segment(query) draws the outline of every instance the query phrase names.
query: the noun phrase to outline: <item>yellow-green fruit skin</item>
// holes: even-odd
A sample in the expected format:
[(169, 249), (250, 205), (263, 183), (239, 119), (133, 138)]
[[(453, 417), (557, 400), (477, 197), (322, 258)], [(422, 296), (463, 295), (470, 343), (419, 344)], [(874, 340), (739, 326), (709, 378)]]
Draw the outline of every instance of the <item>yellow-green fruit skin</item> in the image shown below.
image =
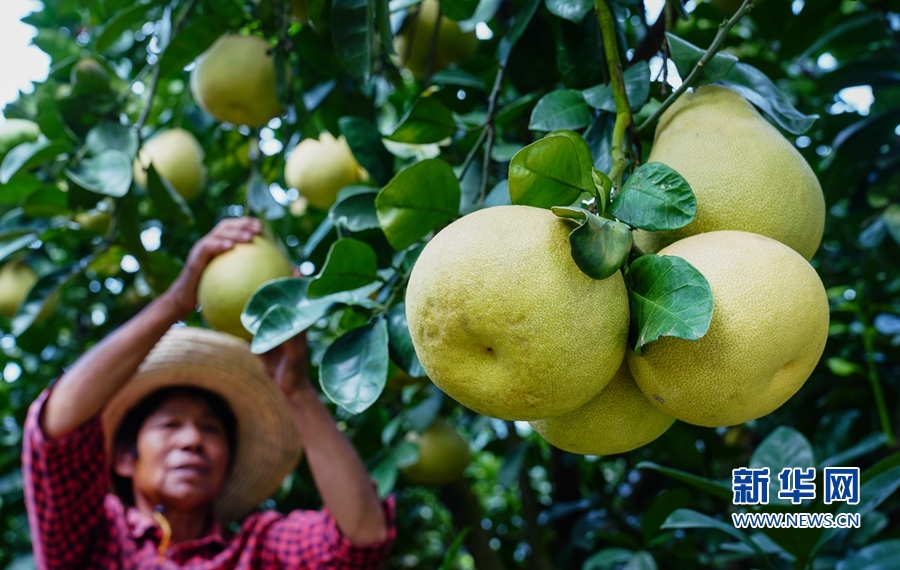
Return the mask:
[(618, 369), (624, 353), (629, 321), (627, 292), (620, 272), (604, 280), (593, 280), (582, 273), (572, 259), (568, 237), (573, 227), (545, 209), (523, 206), (499, 206), (478, 210), (450, 224), (429, 242), (413, 267), (406, 295), (406, 315), (415, 350), (427, 374), (438, 387), (454, 399), (480, 414), (508, 420), (533, 420), (559, 415), (581, 406), (602, 390)]
[(37, 281), (37, 275), (22, 259), (16, 259), (8, 262), (0, 268), (0, 313), (9, 318), (13, 317), (21, 304), (27, 296), (30, 290)]
[(289, 187), (295, 188), (308, 199), (309, 204), (321, 210), (327, 210), (333, 204), (340, 189), (348, 185), (367, 180), (368, 174), (357, 162), (343, 135), (336, 139), (327, 131), (322, 133), (318, 139), (309, 138), (301, 141), (288, 157), (285, 167), (285, 179)]
[(821, 186), (812, 170), (794, 146), (761, 116), (740, 94), (726, 87), (708, 85), (682, 96), (661, 116), (648, 162), (662, 162), (680, 173), (691, 186), (697, 201), (697, 210), (694, 220), (684, 228), (661, 232), (635, 231), (635, 243), (644, 253), (653, 253), (678, 240), (699, 233), (720, 230), (738, 230), (762, 234), (788, 245), (807, 259), (811, 259), (819, 246), (824, 229), (825, 205)]
[(548, 442), (565, 451), (585, 455), (609, 455), (627, 452), (645, 445), (660, 437), (674, 422), (675, 418), (661, 411), (651, 404), (638, 387), (624, 361), (607, 386), (586, 404), (568, 413), (552, 418), (530, 421), (531, 426)]
[(220, 38), (197, 59), (195, 68), (191, 72), (190, 87), (195, 100), (204, 110), (219, 121), (254, 127), (263, 126), (283, 111), (277, 97), (277, 87), (276, 72), (272, 56), (268, 53), (270, 44), (258, 36), (227, 35)]
[(40, 128), (35, 122), (23, 119), (8, 119), (4, 121), (0, 121), (0, 157), (19, 144), (27, 142), (35, 142), (41, 133)]
[[(424, 0), (419, 6), (418, 11), (410, 25), (406, 26), (396, 38), (395, 45), (401, 64), (420, 80), (427, 76), (433, 34), (440, 11), (440, 4), (438, 0)], [(457, 23), (444, 16), (440, 21), (434, 64), (430, 72), (436, 72), (451, 64), (471, 57), (476, 51), (478, 40), (474, 32), (463, 32)]]
[(416, 463), (401, 469), (405, 476), (414, 482), (424, 484), (441, 484), (450, 483), (462, 478), (464, 472), (470, 461), (470, 454), (468, 445), (453, 427), (443, 420), (438, 419), (422, 434), (411, 433), (407, 435), (408, 439), (418, 444), (419, 450), (419, 457)]
[(293, 272), (293, 266), (278, 247), (267, 239), (257, 236), (251, 242), (238, 244), (232, 249), (213, 258), (201, 276), (198, 289), (198, 301), (201, 306), (201, 313), (209, 325), (218, 330), (249, 340), (253, 337), (241, 324), (240, 315), (251, 296), (259, 286), (273, 279), (290, 276)]
[(687, 423), (710, 427), (736, 425), (768, 414), (782, 405), (802, 387), (819, 360), (827, 339), (829, 323), (829, 306), (824, 286), (812, 266), (795, 251), (776, 241), (760, 235), (735, 231), (719, 231), (692, 236), (664, 248), (659, 254), (683, 257), (707, 279), (713, 295), (714, 307), (711, 324), (705, 336), (695, 342), (666, 336), (644, 347), (642, 357), (629, 348), (626, 359), (641, 391), (661, 410)]
[(203, 164), (204, 155), (202, 147), (193, 135), (184, 129), (176, 128), (161, 132), (149, 140), (141, 149), (138, 157), (134, 162), (133, 171), (135, 183), (144, 188), (148, 185), (146, 168), (152, 163), (158, 174), (167, 181), (186, 200), (192, 200), (201, 192), (206, 183), (206, 170)]

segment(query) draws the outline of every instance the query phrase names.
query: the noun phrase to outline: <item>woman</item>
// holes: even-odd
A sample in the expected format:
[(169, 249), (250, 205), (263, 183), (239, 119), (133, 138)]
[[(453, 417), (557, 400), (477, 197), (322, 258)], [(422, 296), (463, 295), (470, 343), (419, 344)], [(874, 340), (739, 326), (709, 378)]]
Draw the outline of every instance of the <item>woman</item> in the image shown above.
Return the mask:
[[(183, 271), (169, 289), (83, 356), (33, 403), (26, 422), (23, 455), (26, 500), (37, 568), (66, 570), (171, 568), (220, 569), (380, 569), (394, 536), (392, 501), (380, 502), (357, 451), (340, 431), (307, 379), (305, 338), (301, 336), (265, 355), (265, 369), (243, 343), (219, 332), (172, 326), (195, 308), (198, 279), (211, 259), (262, 231), (258, 219), (225, 219), (192, 247)], [(304, 453), (326, 509), (322, 511), (257, 512), (245, 517), (233, 534), (223, 525), (240, 519), (273, 492), (299, 459), (301, 435)], [(109, 493), (114, 478), (118, 494)]]

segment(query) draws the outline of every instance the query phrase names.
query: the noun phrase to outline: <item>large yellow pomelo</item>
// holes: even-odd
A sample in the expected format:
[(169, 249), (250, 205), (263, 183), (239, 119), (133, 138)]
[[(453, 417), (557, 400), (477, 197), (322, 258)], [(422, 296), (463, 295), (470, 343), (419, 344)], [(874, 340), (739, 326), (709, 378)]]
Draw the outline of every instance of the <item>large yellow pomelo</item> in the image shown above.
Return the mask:
[(551, 444), (565, 451), (587, 455), (607, 455), (627, 452), (647, 444), (659, 437), (674, 423), (675, 418), (661, 411), (651, 404), (638, 387), (629, 370), (627, 363), (623, 361), (621, 366), (607, 386), (589, 402), (570, 412), (553, 418), (531, 421), (532, 427)]
[(163, 131), (153, 137), (144, 144), (134, 162), (133, 171), (135, 183), (142, 187), (147, 188), (147, 169), (152, 162), (158, 174), (167, 181), (186, 200), (191, 200), (200, 193), (206, 182), (206, 171), (203, 163), (204, 153), (199, 143), (191, 133), (183, 129), (176, 128)]
[[(440, 12), (440, 4), (438, 0), (425, 0), (419, 5), (417, 13), (411, 15), (412, 21), (405, 25), (395, 39), (395, 48), (402, 66), (409, 70), (417, 79), (424, 79), (427, 75), (432, 43), (432, 39)], [(476, 50), (478, 41), (474, 32), (463, 32), (457, 23), (442, 15), (439, 28), (432, 73), (438, 71), (451, 64), (469, 58)]]
[(593, 280), (582, 273), (572, 259), (568, 235), (573, 227), (547, 210), (526, 206), (501, 206), (482, 209), (459, 219), (438, 233), (423, 250), (411, 273), (406, 296), (406, 314), (416, 353), (431, 380), (451, 397), (480, 414), (511, 420), (534, 420), (559, 415), (583, 405), (606, 386), (621, 363), (625, 348), (629, 319), (627, 292), (620, 272), (604, 280)]
[(20, 257), (9, 261), (0, 268), (0, 313), (11, 319), (38, 279), (37, 275)]
[(661, 162), (678, 171), (689, 183), (697, 199), (697, 212), (694, 220), (684, 228), (662, 232), (634, 232), (635, 244), (647, 254), (685, 237), (716, 230), (739, 230), (766, 235), (791, 247), (810, 260), (820, 244), (824, 225), (825, 205), (821, 187), (814, 173), (799, 152), (738, 93), (726, 87), (708, 85), (682, 96), (661, 116), (648, 162)]
[(438, 419), (422, 434), (411, 432), (407, 435), (407, 439), (418, 444), (419, 450), (419, 457), (416, 463), (401, 470), (411, 481), (424, 484), (441, 484), (453, 482), (461, 478), (470, 461), (469, 445), (452, 426), (442, 419)]
[(252, 242), (236, 244), (233, 249), (214, 257), (201, 276), (198, 289), (198, 299), (204, 319), (214, 328), (249, 340), (253, 336), (241, 325), (240, 316), (247, 302), (258, 287), (266, 282), (276, 278), (290, 276), (293, 272), (293, 266), (281, 250), (272, 242), (257, 235)]
[(340, 189), (348, 185), (367, 180), (369, 175), (357, 162), (343, 135), (336, 139), (326, 130), (316, 139), (309, 138), (300, 142), (290, 154), (285, 164), (285, 179), (289, 187), (295, 188), (307, 199), (309, 204), (322, 210), (327, 210), (333, 204)]
[(766, 415), (779, 407), (800, 389), (818, 362), (827, 340), (829, 321), (829, 306), (824, 286), (812, 266), (795, 251), (772, 239), (752, 233), (733, 231), (719, 231), (692, 236), (664, 248), (659, 254), (683, 257), (708, 280), (714, 299), (713, 317), (707, 334), (696, 342), (665, 336), (645, 347), (641, 357), (629, 349), (627, 359), (636, 382), (647, 397), (661, 410), (691, 424), (712, 427), (734, 425)]
[(254, 127), (263, 126), (283, 111), (277, 97), (277, 85), (276, 72), (272, 57), (269, 53), (270, 44), (260, 37), (247, 35), (227, 35), (220, 38), (198, 58), (191, 74), (190, 86), (195, 100), (203, 109), (219, 121)]

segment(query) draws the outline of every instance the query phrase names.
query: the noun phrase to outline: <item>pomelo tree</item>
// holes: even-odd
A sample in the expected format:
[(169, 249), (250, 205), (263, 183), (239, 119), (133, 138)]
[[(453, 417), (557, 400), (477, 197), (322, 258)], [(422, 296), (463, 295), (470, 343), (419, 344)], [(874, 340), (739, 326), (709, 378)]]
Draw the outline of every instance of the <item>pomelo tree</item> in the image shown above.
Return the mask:
[[(431, 36), (424, 39), (417, 0), (143, 0), (45, 0), (43, 9), (24, 19), (38, 30), (33, 42), (53, 59), (49, 79), (3, 109), (7, 118), (34, 122), (0, 140), (0, 265), (31, 268), (37, 282), (11, 301), (0, 291), (10, 316), (0, 315), (0, 567), (32, 567), (20, 472), (21, 428), (29, 402), (80, 354), (138, 311), (174, 279), (191, 244), (225, 216), (257, 215), (304, 275), (276, 280), (257, 292), (240, 317), (258, 353), (307, 330), (315, 380), (382, 491), (398, 497), (398, 536), (388, 567), (457, 569), (852, 568), (900, 559), (898, 417), (900, 391), (900, 311), (897, 269), (900, 239), (900, 4), (894, 0), (776, 0), (733, 2), (610, 0), (446, 0), (428, 4)], [(631, 303), (629, 351), (650, 353), (657, 337), (703, 338), (715, 308), (708, 284), (694, 267), (635, 249), (631, 230), (672, 232), (691, 223), (705, 207), (676, 169), (648, 162), (658, 121), (682, 93), (712, 83), (726, 85), (755, 106), (759, 121), (797, 151), (821, 184), (827, 212), (821, 244), (811, 261), (827, 292), (831, 319), (824, 351), (806, 384), (774, 412), (738, 425), (710, 428), (677, 421), (659, 438), (628, 453), (597, 456), (567, 453), (547, 443), (527, 422), (492, 418), (472, 412), (430, 382), (413, 346), (405, 306), (406, 288), (417, 258), (441, 229), (476, 210), (510, 204), (550, 209), (570, 228), (566, 254), (592, 280), (623, 272)], [(760, 512), (848, 512), (862, 515), (860, 529), (735, 529), (731, 470), (744, 467), (860, 467), (862, 496), (858, 505), (771, 501)], [(322, 135), (346, 142), (355, 163), (334, 201), (308, 201), (284, 172), (293, 150)], [(188, 199), (152, 164), (135, 177), (135, 156), (159, 134), (176, 129), (188, 131), (201, 147), (203, 187)], [(471, 460), (461, 479), (440, 484), (422, 484), (402, 473), (415, 465), (432, 425), (450, 426), (468, 442)], [(302, 463), (267, 505), (287, 509), (319, 506), (310, 475)], [(232, 66), (201, 57), (229, 33), (269, 49), (229, 60)], [(795, 208), (777, 178), (765, 208)], [(229, 91), (230, 76), (264, 78)], [(725, 134), (731, 126), (726, 112), (716, 125)], [(752, 197), (738, 207), (759, 209)], [(205, 324), (198, 311), (188, 324)]]

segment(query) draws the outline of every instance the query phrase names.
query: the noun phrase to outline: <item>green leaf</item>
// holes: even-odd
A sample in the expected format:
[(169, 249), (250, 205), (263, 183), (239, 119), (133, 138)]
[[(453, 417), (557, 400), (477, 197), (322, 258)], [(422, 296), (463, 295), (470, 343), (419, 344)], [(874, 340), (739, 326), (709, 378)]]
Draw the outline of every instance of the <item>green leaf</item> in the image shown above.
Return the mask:
[(622, 570), (657, 570), (657, 565), (652, 555), (648, 552), (643, 550), (634, 553), (628, 561), (622, 568)]
[(557, 216), (578, 221), (579, 225), (569, 233), (571, 254), (576, 264), (584, 274), (594, 279), (601, 280), (610, 277), (621, 267), (628, 255), (633, 243), (631, 229), (621, 223), (603, 218), (582, 209), (553, 207), (552, 210)]
[(39, 235), (36, 233), (29, 233), (11, 238), (0, 243), (0, 263), (9, 257), (27, 246), (35, 240)]
[(147, 191), (156, 208), (158, 215), (161, 220), (187, 226), (193, 225), (195, 220), (191, 210), (183, 198), (171, 185), (168, 181), (159, 175), (152, 163), (147, 168)]
[(670, 230), (684, 227), (693, 220), (697, 207), (696, 200), (690, 186), (684, 178), (670, 167), (662, 163), (648, 163), (639, 167), (626, 182), (611, 204), (608, 212), (633, 227), (653, 231)]
[(0, 184), (8, 184), (12, 177), (21, 170), (27, 169), (55, 158), (59, 155), (68, 152), (72, 146), (63, 142), (51, 142), (45, 139), (34, 142), (19, 144), (7, 153), (0, 164)]
[(439, 226), (453, 219), (458, 213), (460, 198), (460, 187), (451, 166), (442, 160), (436, 159), (426, 159), (401, 170), (385, 187), (380, 190), (375, 202), (379, 222), (390, 244), (398, 251), (405, 249)]
[(592, 159), (587, 145), (578, 134), (562, 131), (551, 134), (525, 147), (514, 156), (509, 166), (509, 190), (512, 203), (547, 208), (572, 204), (583, 192), (594, 193), (591, 165)]
[(818, 115), (806, 115), (798, 111), (784, 93), (761, 71), (745, 63), (737, 63), (731, 71), (722, 78), (724, 84), (738, 92), (749, 101), (758, 107), (784, 129), (793, 134), (802, 134), (811, 128)]
[(253, 168), (250, 175), (247, 185), (247, 200), (251, 211), (260, 215), (265, 219), (279, 219), (284, 217), (285, 213), (285, 208), (274, 199), (268, 185), (262, 175), (257, 168)]
[[(625, 70), (623, 75), (629, 106), (632, 111), (637, 111), (645, 104), (649, 96), (650, 78), (650, 70), (647, 62), (641, 61)], [(613, 92), (610, 84), (602, 84), (581, 91), (585, 101), (590, 106), (599, 110), (613, 113), (617, 113)]]
[(500, 64), (505, 66), (510, 53), (527, 28), (539, 6), (541, 0), (526, 0), (517, 8), (513, 22), (505, 36), (502, 38), (500, 46)]
[(360, 328), (349, 331), (329, 346), (323, 357), (320, 369), (320, 381), (323, 390), (330, 400), (351, 414), (358, 414), (369, 408), (380, 396), (386, 382), (388, 369), (388, 339), (387, 324), (382, 316), (376, 320)]
[(348, 73), (357, 78), (365, 80), (369, 77), (371, 64), (374, 33), (374, 25), (375, 11), (374, 0), (334, 0), (332, 10), (331, 24), (332, 28), (332, 41), (337, 58)]
[(137, 153), (138, 147), (138, 142), (136, 134), (132, 129), (124, 125), (117, 123), (106, 121), (91, 129), (86, 136), (86, 145), (90, 152), (95, 155), (107, 150), (120, 150), (133, 160)]
[(678, 509), (671, 514), (661, 526), (662, 529), (679, 529), (700, 528), (717, 529), (739, 540), (751, 548), (760, 558), (767, 559), (766, 556), (756, 543), (753, 542), (747, 535), (736, 528), (731, 523), (726, 523), (690, 509)]
[(596, 190), (595, 195), (598, 200), (598, 207), (601, 213), (606, 211), (612, 186), (612, 180), (604, 173), (596, 168), (592, 168), (592, 178)]
[(703, 275), (681, 257), (672, 256), (644, 255), (633, 262), (626, 276), (631, 307), (631, 322), (636, 338), (634, 349), (639, 356), (642, 352), (643, 347), (664, 335), (690, 340), (697, 340), (704, 336), (708, 330), (713, 314), (713, 297), (709, 284)]
[(342, 190), (337, 200), (329, 211), (329, 216), (337, 226), (344, 228), (351, 232), (359, 232), (370, 229), (376, 229), (380, 227), (375, 206), (375, 199), (379, 190), (369, 187), (359, 186), (361, 187), (348, 187)]
[(161, 57), (159, 63), (161, 76), (165, 77), (180, 71), (213, 45), (215, 41), (230, 29), (227, 20), (214, 16), (200, 16), (188, 19), (186, 24), (168, 44)]
[(406, 424), (413, 430), (421, 434), (425, 432), (435, 421), (439, 413), (444, 400), (444, 393), (435, 386), (430, 384), (428, 388), (428, 397), (409, 409), (406, 418)]
[(778, 475), (785, 467), (797, 467), (805, 469), (815, 466), (814, 453), (811, 445), (804, 435), (789, 427), (779, 426), (759, 445), (750, 458), (749, 467), (754, 468), (768, 467), (770, 471), (769, 488), (769, 505), (787, 505), (792, 504), (790, 499), (778, 499), (778, 492), (781, 488)]
[(819, 468), (847, 465), (858, 458), (868, 454), (886, 445), (886, 436), (882, 433), (871, 433), (865, 437), (855, 445), (824, 460), (819, 464)]
[(387, 322), (389, 338), (389, 351), (391, 359), (403, 370), (412, 377), (422, 377), (426, 375), (413, 346), (405, 311), (405, 302), (400, 302), (391, 307), (387, 314)]
[(109, 20), (98, 35), (95, 48), (97, 52), (103, 52), (113, 45), (125, 31), (140, 22), (144, 22), (148, 9), (151, 7), (143, 3), (138, 3), (130, 7), (124, 9), (119, 12)]
[(581, 570), (615, 570), (630, 560), (633, 554), (633, 551), (625, 548), (611, 547), (602, 550), (596, 553), (586, 560)]
[(479, 0), (441, 0), (440, 6), (441, 14), (449, 19), (457, 22), (471, 18), (474, 14), (479, 3)]
[(282, 305), (275, 305), (269, 308), (260, 320), (251, 345), (251, 351), (255, 354), (262, 354), (280, 345), (300, 333), (311, 325), (307, 318), (307, 314), (294, 308)]
[(389, 0), (375, 0), (375, 4), (376, 14), (375, 19), (377, 23), (379, 38), (382, 50), (386, 55), (391, 56), (396, 55), (393, 41), (394, 37), (391, 29)]
[(77, 166), (65, 170), (67, 176), (75, 183), (87, 190), (117, 198), (121, 197), (127, 194), (132, 182), (132, 160), (124, 153), (118, 150), (106, 150), (90, 158), (82, 160)]
[[(671, 55), (680, 76), (685, 79), (701, 59), (706, 51), (671, 33), (666, 32)], [(724, 77), (738, 62), (738, 58), (727, 53), (719, 52), (703, 67), (698, 82), (694, 85), (700, 85), (713, 82)]]
[(14, 205), (18, 204), (27, 196), (39, 188), (42, 184), (41, 180), (29, 174), (22, 173), (14, 176), (5, 184), (0, 184), (0, 205)]
[(585, 127), (591, 123), (591, 117), (589, 109), (581, 92), (576, 90), (557, 90), (546, 95), (540, 99), (532, 112), (529, 125), (529, 130), (550, 131), (561, 129), (575, 129)]
[[(249, 332), (256, 334), (259, 325), (266, 312), (275, 305), (281, 305), (296, 308), (301, 308), (301, 304), (309, 305), (306, 295), (307, 288), (310, 280), (293, 277), (285, 277), (272, 280), (258, 288), (248, 301), (241, 314), (241, 323)], [(316, 321), (322, 315), (318, 315), (312, 322)]]
[(452, 135), (456, 130), (456, 125), (450, 110), (435, 97), (426, 96), (420, 98), (406, 114), (388, 138), (390, 140), (412, 144), (422, 144), (435, 143), (443, 140)]
[(341, 134), (343, 134), (354, 156), (359, 163), (379, 185), (383, 185), (389, 181), (393, 172), (393, 157), (383, 144), (381, 135), (375, 126), (369, 122), (361, 118), (353, 116), (340, 117), (338, 122)]
[(513, 488), (515, 484), (519, 481), (519, 476), (523, 466), (525, 458), (530, 446), (528, 440), (522, 440), (505, 454), (497, 478), (497, 483), (505, 488)]
[(467, 525), (462, 531), (457, 534), (453, 541), (446, 550), (439, 570), (451, 570), (457, 567), (456, 564), (456, 558), (459, 550), (462, 546), (467, 534), (471, 531), (472, 527)]
[(419, 459), (419, 447), (414, 443), (406, 440), (402, 440), (390, 449), (386, 455), (370, 472), (370, 476), (376, 481), (379, 497), (385, 497), (392, 491), (397, 479), (398, 469), (414, 464)]
[(321, 297), (334, 293), (355, 289), (368, 284), (377, 279), (377, 260), (375, 251), (367, 243), (351, 238), (344, 238), (336, 240), (331, 246), (324, 265), (319, 274), (310, 283), (306, 294), (311, 298)]
[(69, 210), (67, 193), (54, 186), (47, 186), (38, 190), (31, 194), (20, 203), (24, 212), (27, 216), (35, 218), (50, 217), (68, 214)]
[(837, 563), (834, 570), (880, 570), (890, 568), (894, 566), (900, 558), (900, 539), (891, 539), (869, 545), (863, 548)]
[(581, 22), (585, 15), (592, 11), (594, 7), (592, 0), (544, 0), (545, 5), (550, 13), (561, 18), (577, 23)]
[(729, 501), (733, 500), (733, 492), (730, 484), (709, 479), (679, 470), (662, 466), (652, 462), (646, 461), (642, 461), (635, 466), (635, 469), (650, 469), (664, 474), (668, 476), (721, 499)]
[(896, 243), (900, 244), (900, 204), (895, 203), (888, 206), (882, 213), (881, 218), (888, 233), (889, 233)]

